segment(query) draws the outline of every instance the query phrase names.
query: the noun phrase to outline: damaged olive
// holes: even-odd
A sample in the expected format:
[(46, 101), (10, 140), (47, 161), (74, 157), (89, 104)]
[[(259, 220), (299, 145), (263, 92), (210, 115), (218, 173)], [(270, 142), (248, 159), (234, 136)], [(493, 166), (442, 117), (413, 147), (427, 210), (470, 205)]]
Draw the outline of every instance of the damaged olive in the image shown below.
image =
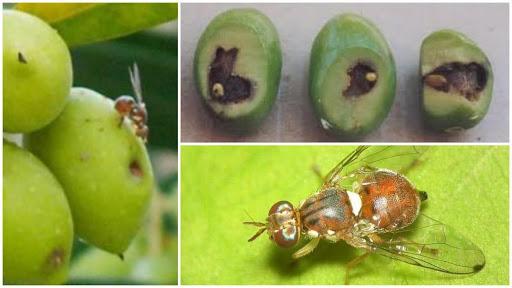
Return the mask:
[(395, 94), (396, 76), (394, 60), (387, 43), (383, 36), (375, 26), (367, 20), (359, 16), (350, 14), (343, 14), (333, 18), (321, 29), (314, 42), (311, 53), (310, 66), (310, 96), (323, 128), (338, 135), (349, 138), (362, 136), (370, 132), (379, 126), (389, 113)]
[(194, 69), (196, 84), (203, 101), (209, 109), (218, 117), (242, 128), (250, 128), (262, 121), (269, 112), (277, 96), (281, 72), (282, 57), (278, 34), (270, 19), (257, 10), (251, 9), (233, 9), (220, 14), (212, 20), (200, 38), (195, 52)]
[(493, 80), (492, 68), (488, 59), (479, 47), (471, 40), (461, 33), (450, 30), (440, 30), (429, 35), (423, 42), (421, 48), (422, 109), (425, 122), (428, 126), (435, 130), (450, 132), (471, 128), (481, 121), (487, 112), (492, 98)]
[(55, 30), (39, 18), (23, 12), (12, 10), (3, 10), (3, 130), (7, 132), (20, 133), (27, 133), (41, 128), (53, 121), (63, 109), (72, 84), (72, 69), (70, 53), (64, 41)]
[(31, 153), (4, 140), (3, 145), (3, 278), (4, 284), (62, 284), (67, 280), (73, 237), (73, 226), (71, 213), (63, 189), (55, 177), (45, 165)]
[(48, 126), (25, 137), (25, 145), (49, 167), (63, 186), (72, 211), (76, 234), (88, 242), (111, 253), (122, 254), (138, 231), (145, 215), (153, 188), (153, 173), (144, 143), (134, 132), (129, 122), (120, 122), (122, 116), (115, 110), (113, 101), (91, 90), (80, 88), (73, 88), (68, 102), (61, 115)]

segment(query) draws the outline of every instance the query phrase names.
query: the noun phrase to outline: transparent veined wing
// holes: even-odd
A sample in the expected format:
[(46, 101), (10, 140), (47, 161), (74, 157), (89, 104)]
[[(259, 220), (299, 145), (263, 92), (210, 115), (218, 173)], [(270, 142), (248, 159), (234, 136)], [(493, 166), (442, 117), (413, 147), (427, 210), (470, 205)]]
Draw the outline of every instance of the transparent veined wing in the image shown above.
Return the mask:
[(142, 92), (140, 76), (138, 66), (135, 62), (133, 65), (133, 71), (130, 67), (128, 68), (129, 72), (130, 79), (132, 86), (132, 88), (138, 103), (142, 103), (143, 102), (142, 97)]
[(409, 169), (414, 166), (418, 159), (428, 148), (427, 146), (359, 146), (336, 165), (327, 175), (325, 179), (324, 185), (335, 185), (342, 177), (353, 173), (362, 167), (385, 168), (405, 175)]
[(424, 215), (420, 214), (413, 225), (396, 232), (392, 232), (384, 234), (378, 234), (379, 241), (371, 240), (371, 235), (367, 240), (372, 252), (381, 255), (410, 264), (450, 274), (472, 274), (481, 270), (485, 264), (485, 257), (482, 251), (474, 244), (455, 230), (439, 221)]

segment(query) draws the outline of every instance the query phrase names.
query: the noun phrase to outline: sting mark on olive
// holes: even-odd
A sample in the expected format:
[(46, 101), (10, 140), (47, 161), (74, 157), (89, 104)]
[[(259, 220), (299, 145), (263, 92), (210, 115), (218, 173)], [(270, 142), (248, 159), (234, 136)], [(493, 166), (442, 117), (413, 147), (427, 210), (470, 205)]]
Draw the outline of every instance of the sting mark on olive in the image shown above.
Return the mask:
[(355, 97), (360, 96), (367, 93), (374, 87), (378, 80), (378, 75), (375, 70), (368, 65), (362, 63), (358, 63), (347, 71), (350, 81), (349, 86), (343, 92), (343, 96), (348, 97)]
[(477, 101), (479, 98), (479, 92), (485, 88), (487, 81), (487, 73), (483, 66), (477, 63), (473, 62), (466, 64), (458, 62), (451, 62), (438, 67), (423, 77), (423, 82), (430, 87), (436, 90), (448, 93), (451, 89), (470, 101)]
[(250, 80), (237, 75), (233, 73), (234, 64), (235, 64), (239, 50), (238, 48), (233, 48), (226, 51), (226, 50), (219, 46), (216, 51), (214, 59), (209, 68), (209, 88), (211, 99), (214, 101), (222, 103), (237, 103), (247, 99), (251, 96), (252, 85)]
[(138, 161), (135, 160), (131, 162), (129, 166), (130, 173), (134, 176), (140, 178), (143, 176), (143, 172)]
[(28, 63), (26, 59), (22, 53), (20, 52), (18, 52), (18, 61), (21, 63), (26, 64)]
[(55, 248), (48, 256), (46, 261), (47, 265), (47, 267), (46, 265), (48, 271), (53, 271), (57, 269), (63, 264), (65, 260), (66, 252), (61, 248)]
[(120, 254), (117, 254), (119, 258), (123, 261), (124, 261), (124, 256), (121, 252)]
[(91, 158), (91, 154), (88, 152), (82, 152), (80, 155), (80, 162), (84, 162), (89, 160)]

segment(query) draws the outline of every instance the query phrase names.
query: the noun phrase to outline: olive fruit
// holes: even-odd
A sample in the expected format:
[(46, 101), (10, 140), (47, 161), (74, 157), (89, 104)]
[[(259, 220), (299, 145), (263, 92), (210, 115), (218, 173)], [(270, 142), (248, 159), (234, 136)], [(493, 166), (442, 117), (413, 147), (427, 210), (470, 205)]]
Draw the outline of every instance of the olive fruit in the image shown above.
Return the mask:
[(85, 240), (111, 253), (122, 254), (138, 231), (148, 206), (153, 186), (153, 173), (144, 143), (134, 132), (128, 121), (121, 122), (121, 115), (115, 110), (113, 101), (91, 90), (83, 88), (73, 88), (68, 102), (64, 110), (58, 118), (48, 126), (25, 137), (25, 145), (45, 163), (54, 173), (63, 186), (72, 211), (76, 234)]
[(343, 14), (334, 17), (324, 26), (316, 37), (312, 48), (310, 61), (309, 90), (312, 101), (323, 128), (342, 137), (355, 138), (365, 135), (380, 125), (390, 111), (395, 94), (396, 77), (395, 64), (390, 50), (386, 41), (375, 25), (360, 16), (349, 14)]
[(67, 280), (73, 237), (73, 226), (71, 213), (63, 189), (55, 177), (42, 162), (29, 152), (11, 143), (4, 141), (3, 146), (3, 276), (4, 284), (61, 284)]
[(3, 10), (3, 118), (3, 130), (7, 132), (24, 133), (35, 131), (47, 125), (57, 117), (63, 109), (72, 84), (72, 67), (70, 53), (65, 43), (56, 31), (43, 21), (36, 17), (26, 13), (13, 10)]
[(209, 109), (218, 117), (238, 128), (253, 128), (269, 113), (278, 93), (281, 72), (282, 58), (278, 34), (270, 19), (260, 12), (253, 9), (233, 9), (216, 16), (210, 23), (200, 38), (195, 52), (194, 69), (195, 78), (197, 87), (203, 101)]
[(451, 30), (441, 30), (433, 33), (424, 39), (421, 48), (422, 109), (425, 123), (434, 130), (450, 132), (471, 128), (481, 121), (487, 112), (492, 98), (493, 80), (493, 74), (491, 65), (487, 57), (477, 44), (461, 33)]

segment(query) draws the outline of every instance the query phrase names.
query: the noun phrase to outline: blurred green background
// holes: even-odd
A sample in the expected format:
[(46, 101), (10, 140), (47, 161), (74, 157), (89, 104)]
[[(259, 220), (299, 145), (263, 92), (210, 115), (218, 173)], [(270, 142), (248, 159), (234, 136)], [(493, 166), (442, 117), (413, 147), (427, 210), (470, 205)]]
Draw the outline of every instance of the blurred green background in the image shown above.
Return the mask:
[[(177, 284), (178, 275), (177, 204), (177, 184), (178, 180), (177, 165), (177, 139), (178, 35), (178, 22), (174, 20), (161, 25), (119, 38), (86, 45), (78, 45), (70, 48), (73, 66), (73, 87), (86, 87), (113, 99), (123, 95), (134, 95), (127, 69), (136, 62), (140, 71), (143, 98), (148, 112), (149, 139), (147, 144), (157, 184), (145, 223), (125, 254), (123, 261), (116, 255), (110, 254), (76, 239), (74, 243), (69, 280), (67, 284)], [(4, 9), (13, 9), (15, 4), (3, 4)], [(19, 143), (20, 138), (15, 135), (6, 135)], [(43, 7), (40, 11), (44, 12), (52, 7)], [(102, 18), (97, 21), (109, 20)]]
[[(334, 243), (322, 242), (312, 254), (293, 263), (290, 255), (306, 242), (290, 249), (281, 249), (271, 243), (265, 235), (252, 242), (246, 242), (256, 231), (255, 227), (242, 225), (242, 221), (251, 221), (245, 210), (257, 221), (264, 220), (271, 205), (279, 200), (288, 200), (296, 205), (315, 191), (320, 183), (310, 167), (316, 163), (325, 174), (355, 147), (340, 146), (183, 146), (181, 152), (182, 179), (181, 184), (181, 280), (183, 284), (343, 284), (346, 264), (362, 252), (342, 242)], [(424, 269), (373, 254), (350, 272), (350, 284), (509, 284), (509, 146), (432, 146), (422, 157), (423, 161), (408, 173), (408, 177), (418, 188), (429, 192), (429, 199), (422, 207), (422, 212), (451, 226), (481, 248), (485, 255), (487, 263), (483, 270), (470, 277), (458, 277)]]

